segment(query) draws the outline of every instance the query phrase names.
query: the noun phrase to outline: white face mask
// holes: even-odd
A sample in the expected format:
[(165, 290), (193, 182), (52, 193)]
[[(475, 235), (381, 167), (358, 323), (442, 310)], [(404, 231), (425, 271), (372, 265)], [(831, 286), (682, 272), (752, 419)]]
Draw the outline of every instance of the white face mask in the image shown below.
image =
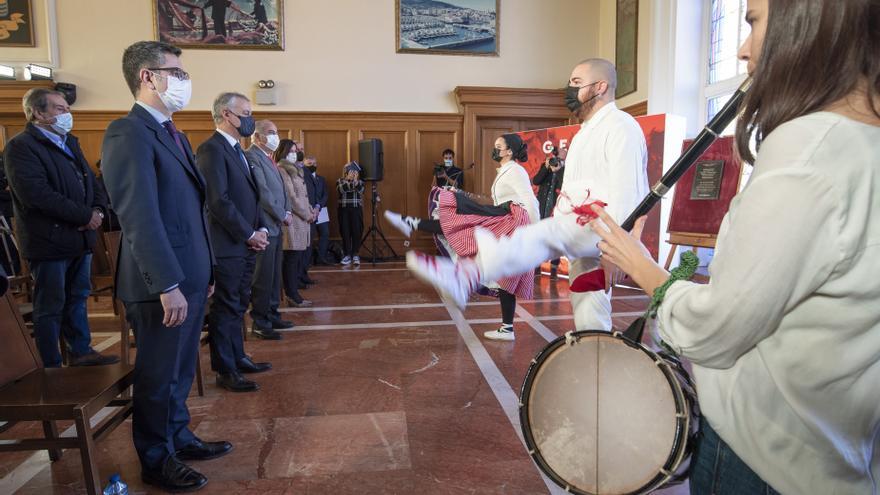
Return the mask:
[(447, 167), (452, 167), (453, 165), (453, 160), (451, 159), (445, 159), (444, 161), (444, 165)]
[(186, 107), (190, 101), (192, 93), (192, 85), (191, 80), (181, 80), (173, 76), (168, 75), (167, 78), (167, 87), (164, 93), (157, 93), (167, 110), (172, 113), (179, 111)]
[(296, 160), (297, 157), (295, 151), (294, 153), (290, 153), (286, 156), (286, 160), (290, 162), (294, 163), (298, 160)]
[(266, 136), (266, 147), (272, 151), (275, 151), (278, 147), (280, 143), (280, 137), (276, 134), (271, 134)]
[(50, 125), (54, 131), (61, 135), (65, 135), (71, 131), (73, 127), (73, 117), (71, 113), (68, 112), (55, 116), (55, 122)]

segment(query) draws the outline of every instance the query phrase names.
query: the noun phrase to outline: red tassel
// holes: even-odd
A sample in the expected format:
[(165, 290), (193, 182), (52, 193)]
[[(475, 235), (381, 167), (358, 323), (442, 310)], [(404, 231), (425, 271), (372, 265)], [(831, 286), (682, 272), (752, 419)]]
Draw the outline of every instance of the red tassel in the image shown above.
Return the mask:
[[(587, 225), (589, 222), (599, 217), (591, 208), (592, 205), (597, 205), (603, 208), (608, 204), (600, 200), (589, 200), (591, 193), (589, 189), (587, 189), (587, 198), (580, 205), (574, 205), (567, 193), (563, 192), (559, 195), (556, 206), (563, 214), (572, 213), (577, 214), (577, 221), (578, 225), (583, 226)], [(564, 198), (567, 201), (571, 209), (567, 212), (561, 210), (561, 202)]]

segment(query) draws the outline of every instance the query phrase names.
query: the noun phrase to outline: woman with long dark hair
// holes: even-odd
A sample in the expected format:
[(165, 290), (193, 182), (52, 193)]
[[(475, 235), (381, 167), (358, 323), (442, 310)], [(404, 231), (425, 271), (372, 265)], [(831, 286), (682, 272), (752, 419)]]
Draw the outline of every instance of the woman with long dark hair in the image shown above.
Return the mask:
[[(736, 143), (741, 157), (755, 166), (748, 184), (734, 200), (720, 230), (709, 284), (667, 281), (670, 275), (655, 263), (637, 237), (643, 218), (631, 234), (621, 230), (603, 210), (593, 208), (600, 216), (591, 226), (603, 239), (598, 245), (604, 257), (630, 275), (650, 295), (666, 293), (658, 314), (660, 339), (692, 363), (703, 418), (691, 474), (691, 493), (877, 494), (880, 486), (880, 276), (880, 0), (749, 0), (746, 18), (753, 31), (739, 52), (753, 78), (737, 128)], [(752, 138), (758, 147), (756, 156), (749, 147)]]
[(313, 218), (304, 180), (305, 169), (296, 165), (297, 159), (296, 152), (292, 150), (295, 145), (294, 141), (287, 139), (282, 139), (274, 154), (273, 158), (278, 165), (286, 193), (290, 199), (292, 218), (292, 222), (288, 225), (281, 225), (283, 244), (282, 278), (284, 291), (290, 304), (295, 307), (307, 307), (312, 306), (312, 302), (303, 298), (298, 291), (301, 276), (304, 269), (304, 253), (310, 246), (311, 223)]
[[(424, 219), (406, 216), (386, 210), (385, 218), (408, 237), (416, 230), (443, 236), (457, 256), (470, 257), (476, 255), (475, 228), (483, 228), (498, 236), (509, 235), (514, 229), (540, 220), (538, 205), (527, 171), (518, 163), (528, 161), (527, 146), (517, 134), (506, 134), (495, 140), (492, 158), (500, 165), (491, 188), (492, 196), (491, 206), (479, 204), (463, 193), (443, 189), (439, 194), (439, 219)], [(502, 323), (500, 329), (484, 332), (484, 336), (489, 339), (511, 341), (515, 339), (513, 325), (517, 299), (532, 299), (534, 284), (533, 272), (516, 274), (485, 285), (498, 297), (501, 305)], [(408, 259), (424, 256), (418, 253), (409, 252)]]

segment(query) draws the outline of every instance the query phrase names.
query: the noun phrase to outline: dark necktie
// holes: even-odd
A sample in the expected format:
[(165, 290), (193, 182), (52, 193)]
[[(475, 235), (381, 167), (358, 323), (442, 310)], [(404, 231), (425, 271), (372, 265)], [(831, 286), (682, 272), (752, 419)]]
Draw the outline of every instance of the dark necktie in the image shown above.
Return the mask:
[(240, 143), (236, 143), (234, 147), (238, 154), (244, 166), (246, 175), (250, 178), (250, 167), (244, 154), (243, 153)]
[(184, 157), (187, 157), (187, 154), (181, 140), (180, 135), (178, 131), (175, 126), (171, 120), (167, 120), (162, 124), (168, 133), (174, 140), (181, 152)]

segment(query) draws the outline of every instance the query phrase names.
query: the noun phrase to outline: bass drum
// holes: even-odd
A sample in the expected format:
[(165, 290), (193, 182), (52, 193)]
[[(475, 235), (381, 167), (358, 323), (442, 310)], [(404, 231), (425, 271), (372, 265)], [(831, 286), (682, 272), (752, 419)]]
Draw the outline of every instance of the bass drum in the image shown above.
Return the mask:
[(573, 331), (551, 342), (532, 362), (523, 385), (520, 398), (520, 421), (530, 455), (545, 474), (571, 493), (595, 495), (615, 495), (647, 493), (685, 478), (698, 417), (695, 392), (688, 375), (674, 356), (657, 353), (620, 335), (601, 331)]

